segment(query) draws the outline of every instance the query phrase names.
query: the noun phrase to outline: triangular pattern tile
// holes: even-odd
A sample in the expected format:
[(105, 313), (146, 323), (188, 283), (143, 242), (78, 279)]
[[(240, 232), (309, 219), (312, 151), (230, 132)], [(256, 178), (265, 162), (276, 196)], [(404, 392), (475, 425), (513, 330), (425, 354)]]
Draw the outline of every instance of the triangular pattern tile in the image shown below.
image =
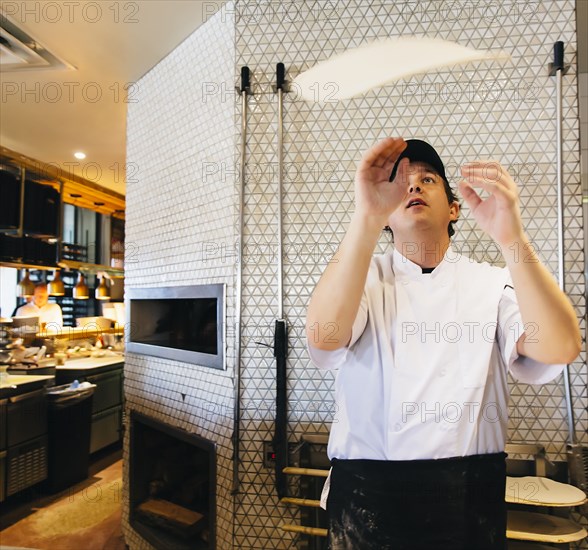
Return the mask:
[[(271, 437), (273, 426), (274, 364), (271, 352), (253, 343), (256, 339), (272, 344), (274, 318), (277, 313), (276, 164), (276, 97), (272, 90), (276, 62), (284, 62), (289, 80), (321, 60), (371, 40), (408, 34), (444, 38), (477, 48), (505, 50), (513, 56), (509, 65), (490, 62), (415, 76), (357, 98), (336, 103), (309, 104), (287, 94), (284, 99), (284, 154), (285, 168), (283, 194), (284, 249), (284, 313), (289, 325), (288, 389), (290, 438), (293, 442), (308, 430), (326, 433), (335, 415), (333, 393), (336, 372), (319, 372), (310, 363), (305, 349), (304, 316), (310, 293), (344, 233), (353, 209), (353, 179), (355, 166), (364, 149), (388, 134), (429, 139), (439, 150), (454, 186), (462, 163), (473, 158), (498, 158), (519, 183), (522, 217), (535, 248), (552, 273), (557, 275), (555, 111), (554, 81), (546, 74), (554, 40), (565, 40), (567, 63), (575, 57), (574, 1), (468, 3), (468, 10), (460, 3), (445, 1), (376, 1), (302, 0), (291, 3), (236, 2), (236, 82), (241, 66), (247, 65), (254, 71), (254, 97), (250, 101), (249, 134), (245, 207), (245, 248), (254, 251), (273, 247), (271, 257), (251, 253), (245, 260), (244, 318), (249, 344), (243, 351), (243, 406), (251, 420), (245, 431), (259, 454), (262, 439)], [(581, 196), (578, 177), (578, 133), (576, 79), (573, 68), (566, 77), (564, 92), (564, 150), (567, 288), (580, 316), (585, 309)], [(566, 436), (565, 406), (561, 378), (540, 388), (511, 382), (512, 395), (509, 440), (543, 443), (554, 460), (563, 458)], [(295, 548), (298, 540), (276, 528), (297, 513), (276, 503), (271, 472), (266, 477), (268, 492), (260, 492), (257, 483), (236, 508), (235, 541), (239, 548)], [(455, 239), (456, 247), (478, 260), (503, 265), (496, 247), (474, 224), (465, 206)], [(581, 406), (586, 370), (579, 360), (570, 367), (579, 427), (588, 421)], [(242, 463), (246, 475), (258, 476), (263, 470), (255, 461)], [(382, 252), (391, 242), (384, 235), (377, 248)], [(240, 122), (240, 105), (236, 103), (235, 118)], [(254, 505), (256, 522), (247, 519)]]

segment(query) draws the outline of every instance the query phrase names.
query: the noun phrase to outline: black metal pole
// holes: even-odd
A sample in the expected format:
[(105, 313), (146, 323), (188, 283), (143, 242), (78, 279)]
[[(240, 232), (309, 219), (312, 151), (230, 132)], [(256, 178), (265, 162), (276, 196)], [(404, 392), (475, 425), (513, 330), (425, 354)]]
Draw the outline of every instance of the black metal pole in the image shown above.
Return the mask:
[(276, 405), (275, 428), (273, 447), (275, 455), (275, 481), (277, 493), (280, 499), (288, 495), (287, 477), (282, 470), (288, 465), (287, 374), (287, 329), (286, 322), (283, 317), (283, 310), (282, 219), (282, 192), (283, 170), (283, 93), (287, 91), (287, 86), (285, 78), (285, 67), (283, 63), (278, 63), (276, 67), (276, 83), (275, 90), (278, 95), (278, 169), (279, 177), (277, 194), (278, 198), (278, 270), (278, 301), (279, 307), (278, 318), (275, 322), (274, 343), (274, 355), (276, 359)]
[(239, 448), (240, 440), (240, 417), (241, 381), (241, 337), (242, 315), (242, 274), (243, 252), (244, 204), (244, 199), (247, 128), (247, 97), (251, 93), (250, 84), (250, 69), (245, 65), (241, 70), (241, 83), (236, 89), (241, 96), (242, 102), (241, 154), (240, 159), (239, 223), (239, 241), (237, 269), (236, 277), (237, 281), (235, 302), (236, 301), (235, 361), (234, 382), (234, 403), (232, 443), (233, 447), (233, 479), (232, 494), (237, 494), (240, 489), (240, 480), (239, 476), (240, 456)]
[(275, 320), (274, 355), (276, 359), (276, 405), (275, 428), (273, 446), (276, 457), (275, 464), (275, 480), (277, 492), (280, 499), (288, 495), (287, 484), (287, 477), (283, 470), (288, 464), (287, 408), (287, 365), (286, 367), (288, 349), (287, 348), (287, 328), (285, 320)]

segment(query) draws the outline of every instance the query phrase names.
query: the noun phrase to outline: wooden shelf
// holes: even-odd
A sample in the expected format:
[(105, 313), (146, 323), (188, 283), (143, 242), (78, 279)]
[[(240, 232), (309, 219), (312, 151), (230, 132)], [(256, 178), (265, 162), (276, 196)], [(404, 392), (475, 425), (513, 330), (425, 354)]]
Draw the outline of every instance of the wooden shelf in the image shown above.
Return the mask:
[(292, 497), (284, 497), (279, 501), (284, 504), (290, 504), (298, 506), (302, 506), (313, 507), (317, 508), (320, 507), (320, 500), (309, 499)]
[(287, 532), (297, 533), (315, 536), (326, 537), (328, 533), (327, 529), (311, 527), (291, 524), (285, 524), (281, 526), (281, 529)]
[(47, 330), (39, 332), (36, 336), (38, 338), (48, 338), (69, 339), (71, 340), (97, 336), (107, 334), (124, 335), (124, 327), (105, 329), (90, 329), (83, 327), (64, 327), (60, 330)]
[(95, 274), (99, 272), (105, 272), (112, 278), (124, 277), (124, 269), (116, 268), (107, 265), (95, 264), (81, 262), (69, 260), (62, 260), (54, 265), (42, 265), (14, 262), (0, 261), (0, 267), (7, 267), (19, 269), (25, 269), (51, 271), (57, 269), (62, 269), (66, 270), (79, 271), (87, 273)]
[(60, 260), (57, 265), (63, 269), (77, 271), (95, 274), (99, 272), (105, 272), (114, 277), (120, 277), (124, 276), (124, 269), (116, 268), (106, 265), (86, 263), (73, 260)]
[(318, 477), (322, 477), (326, 478), (329, 474), (329, 470), (315, 469), (308, 468), (290, 467), (286, 467), (282, 470), (284, 474), (297, 475), (304, 475)]

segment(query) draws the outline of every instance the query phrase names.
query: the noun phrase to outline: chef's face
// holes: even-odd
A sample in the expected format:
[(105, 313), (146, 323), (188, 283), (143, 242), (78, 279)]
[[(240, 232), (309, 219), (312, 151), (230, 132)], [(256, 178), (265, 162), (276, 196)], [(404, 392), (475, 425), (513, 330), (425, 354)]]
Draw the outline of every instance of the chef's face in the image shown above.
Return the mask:
[(420, 162), (410, 162), (407, 180), (399, 183), (395, 178), (395, 183), (406, 186), (405, 196), (395, 211), (389, 216), (388, 224), (396, 237), (400, 236), (405, 240), (410, 239), (416, 232), (424, 230), (435, 236), (438, 231), (440, 237), (448, 236), (448, 226), (451, 221), (457, 220), (459, 213), (459, 204), (455, 202), (449, 203), (444, 182), (441, 176), (424, 163)]
[(35, 287), (34, 294), (34, 303), (37, 307), (41, 308), (48, 303), (49, 294), (48, 293), (48, 289), (46, 285), (39, 285)]

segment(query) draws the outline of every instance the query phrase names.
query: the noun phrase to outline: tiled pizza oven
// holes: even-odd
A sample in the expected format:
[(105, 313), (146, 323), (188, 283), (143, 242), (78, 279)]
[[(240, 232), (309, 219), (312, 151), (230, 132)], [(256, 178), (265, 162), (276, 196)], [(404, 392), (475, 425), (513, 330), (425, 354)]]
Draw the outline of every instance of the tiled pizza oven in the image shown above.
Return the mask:
[[(333, 401), (334, 372), (320, 372), (311, 366), (304, 347), (305, 310), (311, 292), (343, 234), (353, 208), (353, 173), (363, 150), (387, 134), (429, 139), (447, 162), (450, 181), (456, 185), (458, 165), (476, 158), (496, 158), (505, 165), (519, 182), (524, 224), (542, 259), (557, 272), (555, 131), (555, 87), (547, 72), (554, 41), (563, 40), (571, 70), (564, 78), (564, 151), (567, 289), (580, 317), (585, 310), (577, 103), (575, 6), (573, 0), (448, 1), (330, 0), (278, 2), (248, 0), (235, 3), (202, 2), (207, 14), (216, 13), (138, 82), (138, 93), (128, 112), (128, 163), (136, 165), (135, 179), (127, 182), (126, 236), (135, 253), (125, 261), (125, 284), (131, 289), (216, 284), (226, 284), (225, 370), (219, 370), (192, 363), (128, 352), (124, 371), (127, 412), (133, 411), (216, 444), (216, 546), (220, 549), (281, 549), (303, 547), (306, 539), (279, 529), (283, 523), (301, 523), (299, 510), (277, 502), (272, 469), (263, 465), (263, 444), (273, 436), (275, 365), (271, 347), (277, 310), (276, 269), (277, 101), (273, 89), (276, 62), (284, 62), (289, 80), (322, 59), (375, 38), (409, 34), (449, 39), (480, 49), (503, 49), (512, 55), (512, 64), (485, 63), (418, 76), (344, 102), (305, 103), (293, 93), (284, 94), (284, 312), (288, 326), (288, 426), (291, 443), (298, 443), (307, 432), (326, 435), (338, 416)], [(238, 244), (238, 147), (241, 127), (240, 98), (233, 92), (244, 64), (252, 70), (244, 216), (241, 422), (239, 492), (233, 495), (232, 435), (234, 402), (236, 251)], [(512, 383), (510, 441), (544, 444), (551, 458), (562, 459), (567, 434), (561, 379), (540, 388)], [(454, 246), (480, 260), (500, 262), (496, 247), (475, 228), (465, 207)], [(582, 404), (586, 370), (584, 353), (570, 369), (579, 436), (586, 442), (587, 414)], [(130, 524), (128, 501), (123, 516), (124, 535), (132, 550), (152, 547)], [(128, 487), (129, 433), (125, 438), (125, 479)], [(391, 244), (383, 235), (380, 250)]]
[[(232, 496), (232, 433), (234, 345), (234, 257), (213, 255), (215, 246), (233, 252), (235, 240), (235, 179), (224, 172), (206, 172), (206, 166), (231, 168), (234, 162), (235, 126), (232, 97), (204, 97), (203, 92), (207, 87), (232, 82), (235, 56), (233, 16), (219, 14), (212, 18), (138, 82), (139, 96), (128, 113), (128, 162), (136, 165), (139, 174), (136, 181), (127, 181), (128, 217), (125, 226), (136, 253), (125, 266), (125, 288), (134, 290), (205, 285), (225, 285), (225, 366), (222, 370), (179, 360), (128, 352), (125, 361), (125, 395), (127, 412), (136, 411), (165, 425), (192, 433), (216, 445), (216, 548), (233, 548), (234, 500)], [(129, 523), (128, 498), (123, 511), (123, 530), (128, 545), (134, 549), (154, 548)], [(128, 491), (130, 448), (130, 414), (126, 414), (127, 426), (124, 445), (125, 483)], [(140, 316), (131, 322), (141, 323)]]

